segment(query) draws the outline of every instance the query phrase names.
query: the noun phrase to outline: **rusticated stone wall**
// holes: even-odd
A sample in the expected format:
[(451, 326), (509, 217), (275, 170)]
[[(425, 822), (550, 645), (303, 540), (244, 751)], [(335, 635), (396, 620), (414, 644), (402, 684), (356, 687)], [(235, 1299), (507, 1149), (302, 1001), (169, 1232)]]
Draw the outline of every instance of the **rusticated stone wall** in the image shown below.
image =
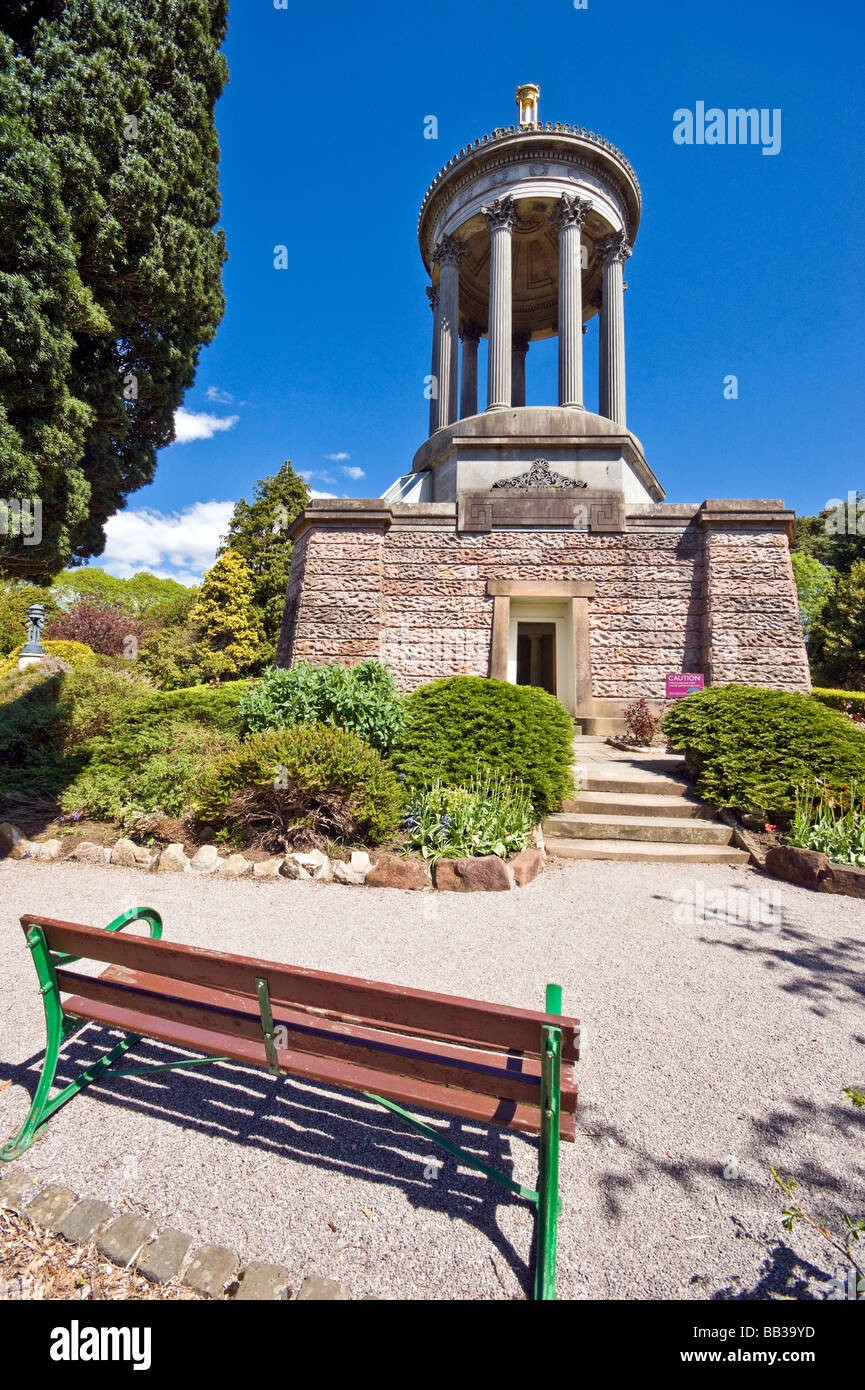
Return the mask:
[(493, 601), (487, 594), (488, 580), (595, 581), (595, 597), (588, 601), (593, 696), (600, 699), (663, 698), (667, 672), (703, 671), (707, 682), (735, 681), (793, 690), (811, 689), (784, 525), (700, 526), (697, 511), (676, 521), (634, 516), (623, 533), (507, 530), (465, 535), (435, 518), (414, 524), (404, 515), (370, 523), (348, 520), (318, 524), (313, 517), (296, 542), (278, 656), (280, 665), (298, 660), (355, 662), (374, 655), (391, 664), (403, 690), (447, 674), (489, 675)]

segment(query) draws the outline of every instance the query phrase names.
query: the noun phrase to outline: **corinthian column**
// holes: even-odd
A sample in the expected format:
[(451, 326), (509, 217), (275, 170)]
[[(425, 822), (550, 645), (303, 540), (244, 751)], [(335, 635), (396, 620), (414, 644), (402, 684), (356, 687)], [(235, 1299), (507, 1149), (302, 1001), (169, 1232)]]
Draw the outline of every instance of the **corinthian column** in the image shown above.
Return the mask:
[(583, 408), (581, 228), (591, 207), (590, 202), (577, 196), (563, 194), (554, 212), (553, 221), (559, 233), (558, 326), (559, 406)]
[(459, 351), (458, 338), (459, 298), (459, 267), (466, 250), (466, 246), (453, 235), (443, 235), (433, 255), (433, 261), (440, 266), (438, 326), (438, 401), (437, 428), (454, 423), (456, 417), (458, 390)]
[(626, 428), (626, 390), (623, 288), (623, 268), (625, 260), (631, 255), (631, 248), (623, 231), (607, 238), (601, 245), (603, 265), (602, 307), (600, 329), (600, 396), (599, 413)]
[(438, 287), (432, 286), (426, 289), (433, 315), (432, 354), (431, 359), (431, 393), (429, 403), (429, 432), (431, 436), (437, 426), (438, 414), (438, 388), (439, 366), (438, 358), (439, 336), (438, 309), (440, 296)]
[(513, 199), (509, 194), (481, 208), (487, 219), (491, 234), (488, 349), (488, 410), (505, 409), (511, 405), (512, 345), (512, 233), (518, 219)]
[(525, 333), (515, 333), (513, 337), (512, 358), (512, 395), (511, 404), (515, 407), (524, 407), (526, 403), (526, 358), (530, 343), (529, 335)]
[(476, 414), (478, 407), (478, 347), (482, 329), (476, 324), (469, 321), (460, 330), (460, 338), (462, 342), (462, 363), (460, 409), (460, 419)]

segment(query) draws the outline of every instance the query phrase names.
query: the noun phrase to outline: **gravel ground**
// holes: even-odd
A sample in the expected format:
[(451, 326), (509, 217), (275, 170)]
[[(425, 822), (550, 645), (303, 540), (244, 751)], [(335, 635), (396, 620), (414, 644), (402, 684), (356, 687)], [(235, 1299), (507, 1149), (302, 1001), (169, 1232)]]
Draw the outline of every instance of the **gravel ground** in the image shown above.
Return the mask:
[[(769, 1176), (770, 1164), (799, 1180), (802, 1205), (839, 1230), (842, 1211), (865, 1211), (865, 1117), (843, 1100), (841, 1087), (865, 1082), (865, 904), (783, 885), (747, 868), (583, 862), (554, 866), (524, 891), (484, 895), (419, 894), (306, 883), (221, 882), (80, 865), (0, 862), (0, 930), (3, 934), (0, 1083), (0, 1135), (12, 1134), (27, 1110), (44, 1036), (35, 978), (17, 918), (27, 910), (102, 925), (130, 906), (150, 904), (164, 914), (165, 938), (537, 1009), (548, 978), (563, 984), (565, 1011), (580, 1016), (585, 1028), (577, 1141), (562, 1150), (559, 1297), (574, 1299), (737, 1299), (824, 1297), (841, 1262), (818, 1236), (800, 1225), (790, 1237), (780, 1223), (786, 1201)], [(20, 1164), (29, 1171), (254, 1257), (287, 1265), (295, 1285), (310, 1273), (342, 1280), (354, 1295), (406, 1299), (523, 1297), (530, 1288), (533, 1226), (531, 1210), (359, 1098), (217, 1063), (196, 1077), (179, 1073), (94, 1087), (57, 1114)], [(533, 1185), (537, 1148), (529, 1139), (439, 1118), (444, 1133)], [(93, 1061), (108, 1035), (92, 1026), (66, 1046), (72, 1062)], [(138, 1047), (135, 1057), (165, 1060), (165, 1047)]]

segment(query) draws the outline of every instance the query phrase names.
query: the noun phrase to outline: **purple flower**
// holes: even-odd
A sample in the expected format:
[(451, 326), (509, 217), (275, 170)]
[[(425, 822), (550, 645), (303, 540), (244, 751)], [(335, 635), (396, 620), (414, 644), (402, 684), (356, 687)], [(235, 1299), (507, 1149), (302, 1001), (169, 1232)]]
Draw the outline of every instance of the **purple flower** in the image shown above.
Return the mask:
[(451, 822), (451, 818), (446, 815), (442, 815), (442, 824), (445, 826), (450, 826)]

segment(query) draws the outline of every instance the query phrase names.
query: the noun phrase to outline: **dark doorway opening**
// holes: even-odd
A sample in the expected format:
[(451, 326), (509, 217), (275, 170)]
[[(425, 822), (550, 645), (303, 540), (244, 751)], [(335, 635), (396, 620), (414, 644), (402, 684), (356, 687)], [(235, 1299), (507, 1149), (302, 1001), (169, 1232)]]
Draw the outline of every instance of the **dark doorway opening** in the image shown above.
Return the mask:
[(556, 672), (555, 623), (517, 622), (517, 684), (539, 686), (552, 695), (556, 695)]

